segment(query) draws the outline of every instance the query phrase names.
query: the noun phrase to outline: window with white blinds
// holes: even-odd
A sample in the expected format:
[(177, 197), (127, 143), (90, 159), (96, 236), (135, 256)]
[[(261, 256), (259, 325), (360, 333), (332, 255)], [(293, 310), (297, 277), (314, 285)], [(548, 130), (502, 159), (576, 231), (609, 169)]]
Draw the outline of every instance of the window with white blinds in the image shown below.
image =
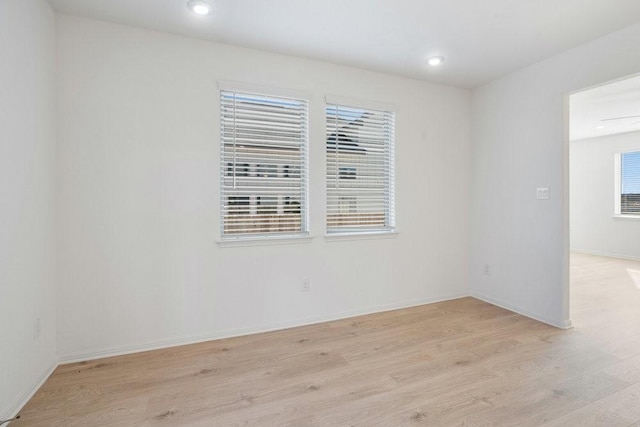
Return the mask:
[(633, 152), (621, 153), (620, 158), (620, 214), (625, 215), (640, 215), (640, 151)]
[(307, 156), (308, 134), (308, 101), (221, 90), (220, 94), (221, 110), (221, 232), (222, 238), (265, 235), (287, 235), (304, 234), (308, 231), (307, 220)]
[(389, 111), (380, 111), (340, 105), (328, 104), (326, 108), (326, 190), (327, 206), (326, 221), (327, 233), (340, 233), (390, 231), (394, 231), (394, 113)]

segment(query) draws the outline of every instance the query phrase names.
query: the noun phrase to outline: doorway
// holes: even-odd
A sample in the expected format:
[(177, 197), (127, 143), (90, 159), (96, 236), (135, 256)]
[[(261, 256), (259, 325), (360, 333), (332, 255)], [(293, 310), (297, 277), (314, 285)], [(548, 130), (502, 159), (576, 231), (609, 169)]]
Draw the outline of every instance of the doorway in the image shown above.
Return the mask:
[[(606, 342), (614, 334), (626, 334), (640, 345), (640, 317), (640, 74), (574, 93), (569, 97), (570, 123), (569, 139), (570, 249), (570, 309), (573, 325), (587, 329), (598, 341)], [(620, 325), (630, 325), (624, 330), (619, 330)]]

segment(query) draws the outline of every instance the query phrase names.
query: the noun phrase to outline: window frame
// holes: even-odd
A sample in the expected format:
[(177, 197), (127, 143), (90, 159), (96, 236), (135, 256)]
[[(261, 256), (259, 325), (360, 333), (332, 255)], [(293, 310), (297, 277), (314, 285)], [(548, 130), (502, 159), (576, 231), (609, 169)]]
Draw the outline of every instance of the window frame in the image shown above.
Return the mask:
[[(614, 195), (614, 217), (629, 219), (640, 219), (640, 212), (636, 213), (630, 213), (622, 212), (622, 198), (623, 194), (622, 191), (623, 187), (622, 178), (623, 171), (622, 164), (624, 155), (638, 153), (640, 156), (640, 149), (635, 149), (621, 152), (615, 154), (614, 173), (615, 174), (614, 179), (615, 184)], [(638, 172), (640, 175), (640, 170)]]
[[(253, 85), (228, 82), (219, 82), (218, 100), (220, 109), (219, 117), (220, 135), (220, 154), (219, 163), (220, 169), (219, 236), (218, 243), (223, 246), (229, 245), (262, 244), (266, 242), (273, 243), (282, 243), (295, 240), (302, 241), (309, 240), (309, 128), (309, 108), (310, 98), (301, 92), (263, 87)], [(275, 102), (283, 101), (300, 104), (301, 116), (302, 136), (299, 147), (299, 157), (296, 157), (295, 165), (284, 168), (280, 164), (276, 165), (269, 163), (269, 159), (257, 161), (256, 165), (250, 164), (247, 175), (254, 180), (266, 180), (277, 179), (281, 175), (290, 178), (291, 169), (300, 174), (300, 186), (296, 188), (296, 192), (300, 194), (299, 199), (292, 202), (289, 194), (282, 195), (282, 210), (287, 214), (299, 214), (300, 228), (295, 230), (277, 231), (261, 230), (257, 232), (225, 232), (225, 221), (228, 225), (228, 214), (225, 210), (227, 197), (236, 197), (225, 185), (225, 180), (229, 174), (234, 175), (232, 167), (225, 156), (225, 149), (229, 149), (229, 142), (225, 140), (225, 117), (224, 96), (231, 96), (235, 97), (240, 96)], [(265, 195), (261, 194), (250, 195), (251, 203), (255, 200), (255, 215), (257, 218), (260, 208), (258, 200)], [(235, 169), (235, 177), (242, 176), (248, 171)], [(246, 162), (241, 158), (235, 163), (242, 165)], [(296, 205), (296, 209), (291, 209), (292, 205)], [(251, 210), (253, 205), (246, 207)], [(253, 224), (258, 224), (254, 218)]]
[[(397, 234), (396, 219), (395, 192), (395, 133), (396, 109), (393, 105), (371, 101), (358, 100), (332, 96), (326, 96), (324, 105), (325, 129), (324, 151), (325, 155), (325, 238), (331, 240), (348, 240), (352, 238), (363, 238), (390, 237)], [(385, 118), (385, 126), (389, 126), (384, 144), (385, 155), (384, 159), (385, 167), (382, 174), (385, 184), (383, 201), (384, 209), (384, 225), (377, 227), (362, 227), (362, 222), (353, 226), (331, 226), (329, 222), (330, 209), (342, 214), (344, 207), (339, 203), (347, 198), (354, 198), (354, 195), (337, 193), (331, 197), (338, 198), (334, 206), (330, 205), (330, 181), (337, 183), (341, 180), (345, 183), (357, 180), (359, 166), (335, 163), (335, 176), (330, 175), (329, 142), (332, 129), (335, 140), (335, 152), (338, 156), (340, 132), (337, 122), (340, 108), (347, 110), (359, 110), (365, 113), (379, 114)], [(329, 110), (333, 108), (337, 109), (333, 115)], [(336, 122), (335, 126), (330, 125), (331, 120)], [(351, 205), (348, 213), (353, 213)]]

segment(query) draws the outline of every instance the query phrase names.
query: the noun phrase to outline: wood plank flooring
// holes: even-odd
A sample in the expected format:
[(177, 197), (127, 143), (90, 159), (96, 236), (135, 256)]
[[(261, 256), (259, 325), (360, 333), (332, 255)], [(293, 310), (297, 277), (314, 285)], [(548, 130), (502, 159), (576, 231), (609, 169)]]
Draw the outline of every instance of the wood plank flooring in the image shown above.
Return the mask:
[(469, 298), (280, 331), (60, 366), (21, 412), (22, 418), (10, 426), (245, 426), (505, 426), (514, 425), (591, 426), (640, 426), (640, 263), (578, 254), (572, 256), (572, 330), (559, 330), (474, 299)]

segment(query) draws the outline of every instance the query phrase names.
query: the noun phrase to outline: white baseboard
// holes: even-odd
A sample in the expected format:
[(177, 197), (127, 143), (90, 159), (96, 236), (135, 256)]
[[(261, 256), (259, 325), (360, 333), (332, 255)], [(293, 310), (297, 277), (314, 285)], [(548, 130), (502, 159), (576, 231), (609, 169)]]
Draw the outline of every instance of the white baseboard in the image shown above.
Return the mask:
[(571, 249), (571, 252), (583, 254), (600, 256), (612, 258), (623, 259), (627, 260), (640, 261), (640, 256), (634, 256), (619, 254), (605, 252), (593, 251), (577, 249)]
[(54, 361), (38, 378), (35, 382), (24, 391), (21, 396), (0, 415), (0, 419), (2, 420), (14, 418), (19, 412), (40, 388), (58, 366), (58, 363)]
[(495, 298), (480, 294), (471, 293), (472, 297), (497, 306), (524, 316), (561, 329), (569, 329), (573, 327), (570, 318), (563, 321), (558, 321), (539, 314), (531, 312), (525, 309), (518, 307)]
[(73, 353), (60, 356), (58, 360), (59, 364), (72, 363), (141, 352), (222, 339), (291, 328), (376, 313), (395, 310), (457, 299), (470, 296), (465, 293), (439, 297), (397, 303), (347, 311), (330, 315), (314, 317), (293, 321), (275, 323), (259, 326), (226, 330), (198, 336), (184, 337), (178, 337), (166, 340), (137, 345), (114, 347), (85, 352)]

